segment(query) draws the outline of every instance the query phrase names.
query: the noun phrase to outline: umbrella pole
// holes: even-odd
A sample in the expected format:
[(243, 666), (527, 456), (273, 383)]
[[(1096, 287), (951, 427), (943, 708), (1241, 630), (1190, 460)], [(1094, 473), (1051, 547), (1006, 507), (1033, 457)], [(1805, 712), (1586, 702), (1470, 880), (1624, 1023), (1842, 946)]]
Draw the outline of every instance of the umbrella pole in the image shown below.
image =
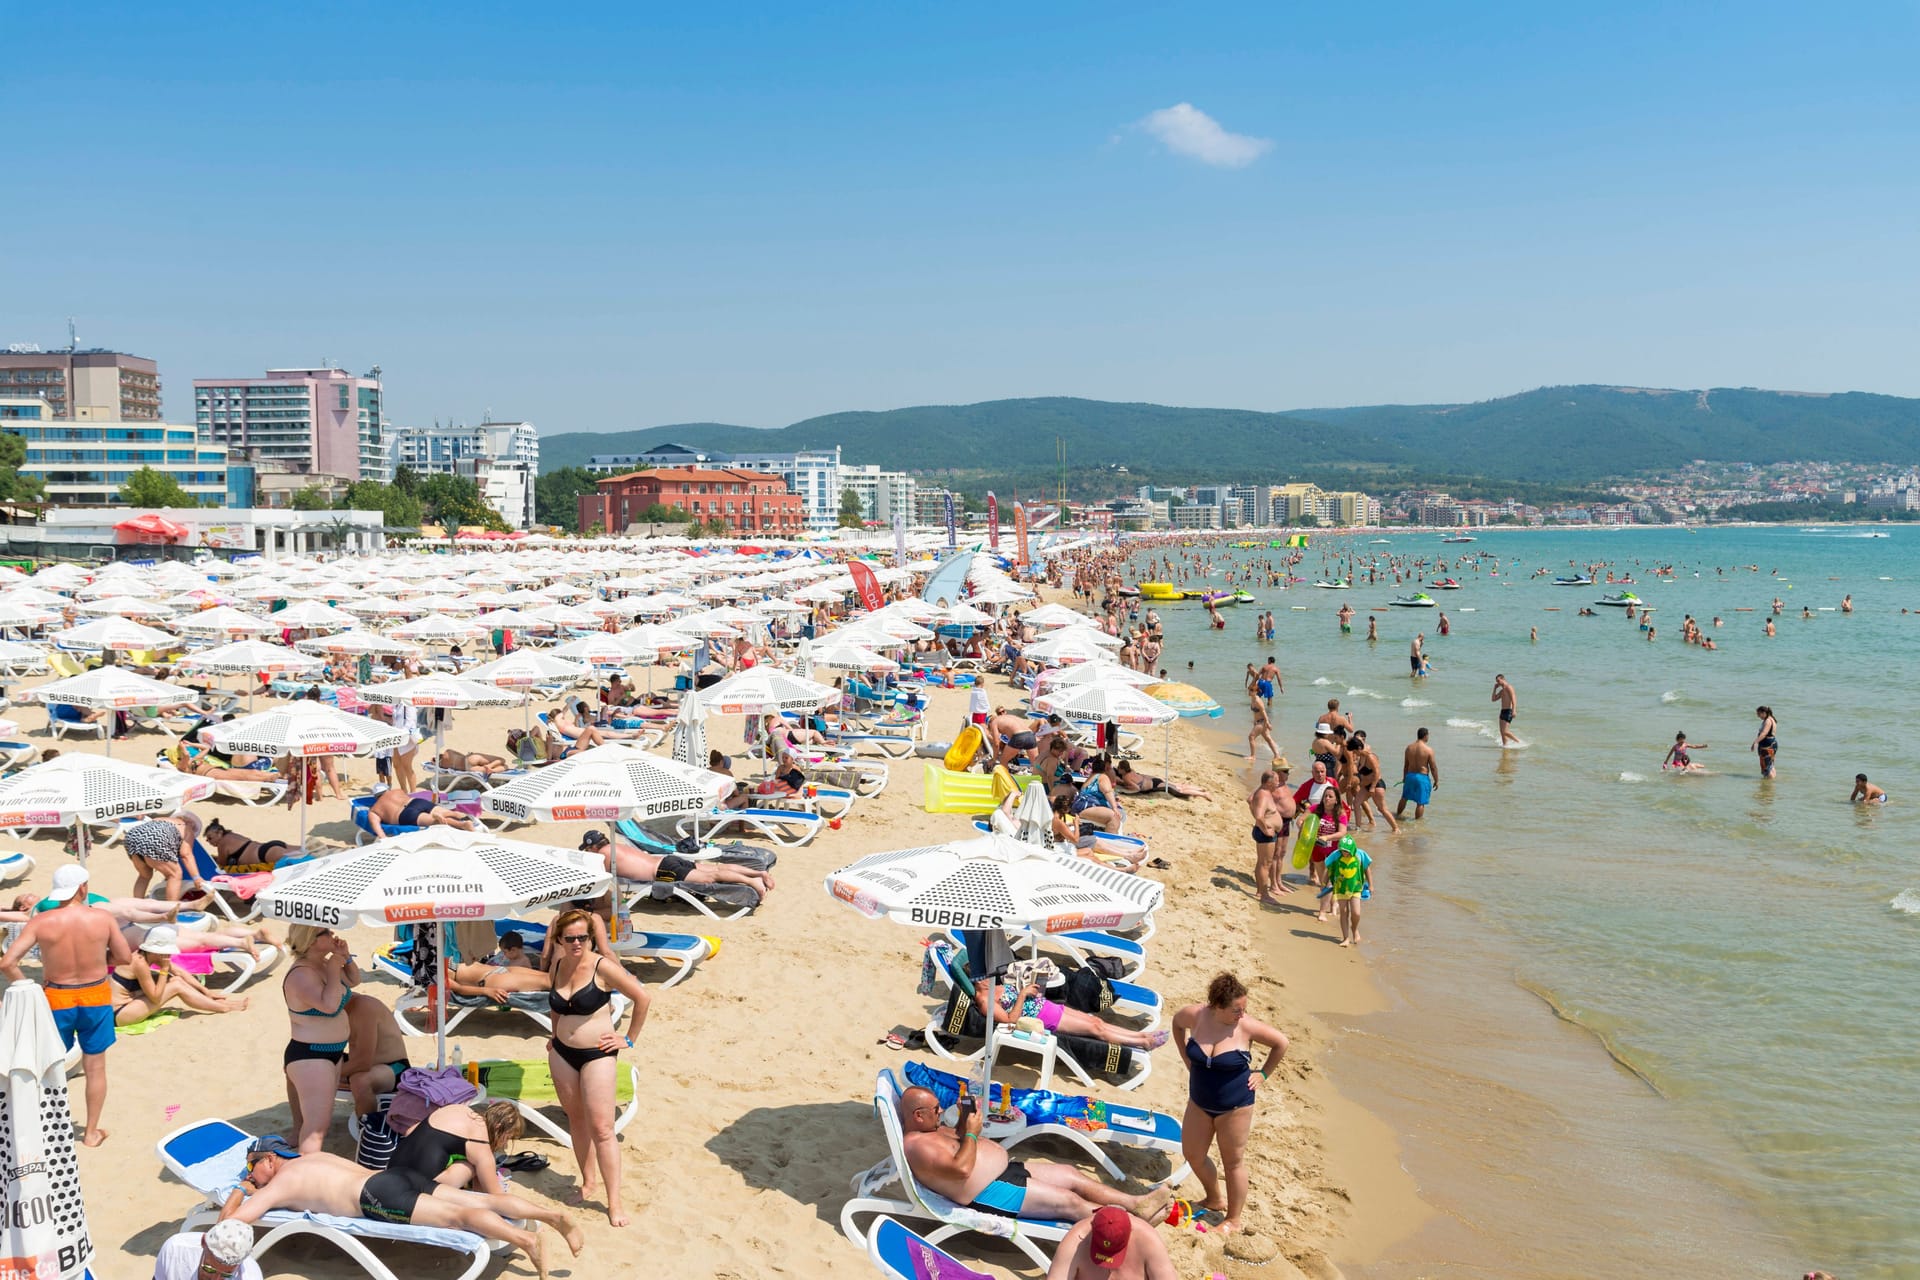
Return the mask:
[(438, 945), (435, 955), (435, 963), (441, 969), (435, 984), (437, 1005), (436, 1028), (437, 1069), (445, 1070), (447, 1058), (446, 1037), (446, 996), (448, 970), (446, 962), (447, 946), (450, 935), (446, 925), (436, 921), (432, 927), (439, 930)]
[(298, 784), (300, 789), (296, 801), (301, 813), (300, 836), (300, 851), (304, 855), (306, 851), (308, 810), (307, 797), (309, 786), (309, 772), (311, 765), (309, 757), (302, 756), (300, 776)]

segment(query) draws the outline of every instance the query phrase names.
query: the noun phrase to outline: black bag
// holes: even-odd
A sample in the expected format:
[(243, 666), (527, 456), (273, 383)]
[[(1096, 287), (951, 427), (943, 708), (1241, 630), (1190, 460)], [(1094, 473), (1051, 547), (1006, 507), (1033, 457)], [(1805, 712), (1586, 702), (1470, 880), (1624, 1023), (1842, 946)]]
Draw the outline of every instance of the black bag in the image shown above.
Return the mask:
[(1061, 1002), (1070, 1008), (1096, 1015), (1113, 1004), (1114, 994), (1107, 977), (1097, 969), (1089, 965), (1082, 965), (1068, 972), (1065, 977), (1065, 993)]
[(1111, 956), (1094, 956), (1087, 959), (1086, 965), (1094, 969), (1110, 982), (1124, 979), (1126, 975), (1126, 965), (1120, 958)]

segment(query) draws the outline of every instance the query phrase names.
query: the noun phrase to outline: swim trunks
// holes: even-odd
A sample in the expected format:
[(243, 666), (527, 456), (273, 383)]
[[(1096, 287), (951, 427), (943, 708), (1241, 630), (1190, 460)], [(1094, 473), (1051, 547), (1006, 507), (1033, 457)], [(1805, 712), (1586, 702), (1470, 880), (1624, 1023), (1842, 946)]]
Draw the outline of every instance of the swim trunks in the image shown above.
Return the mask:
[(71, 1048), (77, 1043), (84, 1055), (102, 1054), (115, 1043), (115, 1025), (110, 986), (106, 978), (96, 982), (81, 984), (46, 984), (46, 995), (56, 1026), (66, 1047)]
[(1499, 718), (1502, 723), (1510, 724), (1514, 721), (1515, 713), (1511, 708), (1503, 708), (1499, 714)]
[(1274, 687), (1272, 681), (1265, 679), (1259, 679), (1256, 685), (1256, 690), (1261, 699), (1270, 700), (1274, 695)]
[(1252, 840), (1257, 845), (1276, 843), (1278, 836), (1267, 833), (1257, 825), (1251, 828)]
[(975, 1194), (969, 1206), (1002, 1217), (1017, 1218), (1024, 1204), (1025, 1191), (1028, 1184), (1028, 1171), (1023, 1161), (1010, 1160), (999, 1177)]
[(1402, 801), (1409, 801), (1418, 805), (1425, 805), (1430, 801), (1432, 792), (1432, 780), (1424, 771), (1405, 774), (1402, 785)]
[(360, 1215), (371, 1220), (410, 1225), (416, 1203), (422, 1195), (431, 1195), (435, 1185), (433, 1180), (412, 1169), (389, 1168), (370, 1176), (363, 1186), (359, 1198)]

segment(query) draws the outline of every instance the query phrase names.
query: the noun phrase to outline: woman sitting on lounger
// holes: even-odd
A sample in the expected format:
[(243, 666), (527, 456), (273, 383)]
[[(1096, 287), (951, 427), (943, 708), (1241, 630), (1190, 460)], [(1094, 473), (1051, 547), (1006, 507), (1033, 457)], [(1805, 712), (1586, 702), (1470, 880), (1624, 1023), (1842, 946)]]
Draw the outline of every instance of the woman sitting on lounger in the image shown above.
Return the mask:
[(225, 869), (240, 866), (274, 865), (283, 857), (296, 855), (299, 851), (287, 842), (280, 840), (255, 840), (226, 828), (221, 820), (216, 818), (208, 823), (203, 833), (204, 840), (211, 846), (217, 863)]
[(174, 926), (156, 925), (148, 929), (130, 963), (116, 967), (110, 972), (115, 1025), (126, 1026), (143, 1021), (174, 1000), (186, 1008), (207, 1013), (241, 1012), (248, 1008), (248, 998), (210, 993), (197, 979), (173, 969), (171, 957), (180, 951)]
[(470, 773), (480, 777), (489, 777), (496, 773), (511, 770), (514, 766), (502, 757), (480, 752), (465, 752), (449, 748), (441, 751), (437, 762), (440, 768), (452, 771)]
[(1130, 841), (1119, 841), (1100, 831), (1083, 829), (1076, 815), (1071, 813), (1071, 795), (1057, 795), (1052, 801), (1051, 835), (1057, 847), (1076, 850), (1080, 856), (1131, 872), (1137, 872), (1146, 856), (1144, 846)]
[(168, 758), (178, 771), (216, 779), (242, 780), (261, 784), (270, 781), (272, 774), (260, 768), (233, 764), (204, 746), (198, 746), (183, 740), (168, 752)]
[(544, 992), (551, 989), (552, 979), (550, 974), (540, 969), (479, 961), (450, 963), (446, 967), (449, 991), (457, 995), (486, 998), (497, 1003), (505, 1003), (508, 996), (522, 992)]
[(1123, 792), (1136, 795), (1165, 794), (1176, 798), (1211, 800), (1211, 794), (1204, 790), (1171, 783), (1161, 778), (1135, 771), (1129, 762), (1122, 760), (1114, 764), (1114, 783)]
[(570, 744), (566, 749), (567, 755), (612, 741), (629, 740), (639, 736), (639, 730), (615, 730), (595, 725), (584, 701), (576, 699), (563, 705), (550, 714), (548, 722), (552, 729)]
[(694, 860), (675, 854), (650, 854), (628, 846), (614, 851), (605, 832), (595, 830), (586, 834), (580, 846), (583, 851), (598, 854), (607, 859), (609, 869), (620, 879), (649, 883), (725, 884), (734, 883), (751, 885), (763, 898), (773, 890), (774, 884), (770, 872), (733, 863), (711, 860)]
[(376, 837), (386, 836), (388, 826), (415, 827), (446, 825), (468, 831), (476, 830), (478, 825), (474, 819), (450, 806), (436, 806), (429, 800), (417, 798), (395, 787), (380, 794), (367, 809), (368, 823)]
[[(997, 986), (998, 998), (992, 1021), (1010, 1026), (1028, 1017), (1037, 1019), (1047, 1031), (1087, 1037), (1144, 1051), (1155, 1049), (1168, 1042), (1170, 1033), (1165, 1030), (1137, 1031), (1119, 1027), (1095, 1016), (1046, 999), (1038, 986), (1031, 983), (1018, 990), (1006, 985)], [(988, 1010), (987, 986), (981, 985), (975, 988), (974, 1001), (976, 1010), (985, 1016)]]

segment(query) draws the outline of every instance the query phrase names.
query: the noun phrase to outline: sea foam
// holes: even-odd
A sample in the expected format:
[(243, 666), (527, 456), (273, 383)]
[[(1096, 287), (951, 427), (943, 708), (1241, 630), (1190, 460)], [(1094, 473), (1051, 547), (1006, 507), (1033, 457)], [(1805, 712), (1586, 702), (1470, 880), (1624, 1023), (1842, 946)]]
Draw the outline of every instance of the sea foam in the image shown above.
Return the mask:
[(1920, 890), (1909, 889), (1901, 892), (1891, 900), (1890, 905), (1895, 909), (1904, 913), (1920, 915)]
[(1399, 704), (1404, 708), (1411, 709), (1429, 707), (1433, 705), (1432, 701), (1413, 697), (1409, 697), (1402, 700)]
[(1647, 781), (1647, 776), (1636, 772), (1624, 771), (1618, 775), (1618, 781), (1622, 783), (1633, 784)]
[(1485, 731), (1488, 727), (1485, 722), (1470, 719), (1454, 717), (1449, 719), (1445, 722), (1448, 727), (1460, 729)]
[(1679, 702), (1683, 699), (1683, 695), (1681, 691), (1677, 690), (1666, 690), (1660, 696), (1659, 701), (1664, 704), (1671, 704)]
[(1333, 682), (1328, 678), (1323, 676), (1317, 677), (1310, 683), (1315, 686), (1329, 686)]
[(1346, 692), (1347, 697), (1362, 697), (1377, 700), (1383, 700), (1385, 696), (1375, 691), (1363, 687), (1349, 686)]

